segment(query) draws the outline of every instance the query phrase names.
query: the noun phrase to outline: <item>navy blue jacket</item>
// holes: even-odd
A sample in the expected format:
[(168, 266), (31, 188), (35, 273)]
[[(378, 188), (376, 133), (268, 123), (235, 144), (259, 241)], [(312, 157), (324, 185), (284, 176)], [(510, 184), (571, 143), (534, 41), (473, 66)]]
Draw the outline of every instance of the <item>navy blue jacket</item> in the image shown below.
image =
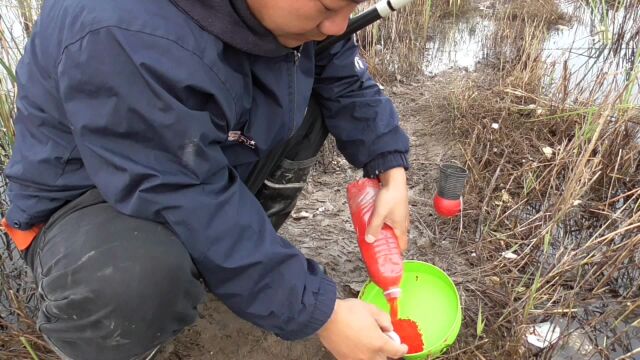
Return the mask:
[[(353, 40), (341, 42), (325, 55), (315, 58), (314, 43), (306, 43), (300, 50), (273, 57), (258, 56), (238, 50), (203, 29), (168, 0), (48, 0), (17, 69), (19, 93), (15, 122), (16, 142), (7, 172), (11, 205), (6, 217), (11, 225), (22, 230), (46, 221), (55, 210), (95, 186), (107, 201), (124, 214), (164, 223), (172, 229), (186, 246), (210, 290), (241, 317), (286, 339), (299, 339), (315, 333), (330, 317), (336, 297), (336, 286), (316, 265), (275, 232), (259, 203), (243, 182), (256, 161), (290, 136), (301, 123), (312, 91), (317, 94), (327, 125), (347, 160), (370, 176), (393, 167), (407, 166), (408, 139), (399, 127), (395, 108), (370, 76)], [(238, 130), (255, 141), (255, 149), (232, 140), (227, 134)]]

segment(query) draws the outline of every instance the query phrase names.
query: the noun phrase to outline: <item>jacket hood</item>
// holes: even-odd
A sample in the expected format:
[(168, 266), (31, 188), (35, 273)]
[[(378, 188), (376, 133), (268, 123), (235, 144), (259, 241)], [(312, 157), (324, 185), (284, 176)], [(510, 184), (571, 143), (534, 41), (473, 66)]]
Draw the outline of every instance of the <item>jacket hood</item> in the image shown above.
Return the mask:
[(274, 35), (259, 22), (249, 9), (246, 0), (171, 0), (175, 5), (194, 20), (201, 28), (219, 38), (225, 43), (242, 51), (256, 55), (271, 57), (282, 56), (291, 50), (280, 44)]

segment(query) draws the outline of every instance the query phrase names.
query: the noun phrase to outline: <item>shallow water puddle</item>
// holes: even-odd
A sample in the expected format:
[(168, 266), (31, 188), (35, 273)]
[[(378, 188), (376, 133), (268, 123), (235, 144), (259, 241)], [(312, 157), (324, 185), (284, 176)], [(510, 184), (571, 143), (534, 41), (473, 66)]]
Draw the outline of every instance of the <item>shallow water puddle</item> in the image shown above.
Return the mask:
[[(563, 77), (569, 77), (571, 93), (598, 98), (604, 97), (607, 93), (590, 94), (595, 81), (602, 81), (597, 88), (606, 89), (620, 89), (633, 76), (638, 77), (639, 68), (634, 66), (639, 50), (640, 36), (636, 33), (640, 22), (640, 14), (631, 14), (618, 10), (593, 8), (579, 1), (559, 1), (560, 8), (574, 20), (567, 26), (558, 25), (551, 28), (543, 49), (542, 57), (548, 64), (546, 86), (548, 90), (554, 89)], [(491, 9), (480, 11), (473, 11), (463, 16), (444, 21), (438, 21), (426, 46), (423, 69), (425, 75), (432, 76), (451, 69), (475, 70), (477, 65), (488, 57), (489, 39), (495, 27)], [(640, 86), (637, 82), (631, 91), (630, 103), (639, 104)]]
[(441, 22), (435, 30), (435, 34), (431, 40), (427, 43), (423, 68), (424, 73), (431, 76), (436, 75), (441, 72), (453, 69), (463, 69), (469, 71), (473, 71), (478, 63), (486, 57), (486, 40), (495, 27), (493, 21), (478, 14), (470, 16), (461, 17)]
[[(574, 22), (568, 26), (557, 26), (552, 29), (544, 47), (543, 57), (550, 66), (548, 77), (549, 84), (556, 84), (565, 74), (565, 63), (570, 75), (570, 88), (575, 94), (594, 95), (597, 99), (601, 99), (607, 95), (604, 91), (597, 94), (589, 94), (595, 82), (600, 81), (599, 88), (606, 89), (620, 90), (632, 76), (638, 77), (637, 68), (634, 69), (638, 48), (640, 42), (636, 33), (639, 19), (638, 14), (628, 14), (621, 10), (594, 8), (572, 1), (562, 1), (558, 3), (564, 12), (573, 16)], [(631, 92), (631, 103), (638, 103), (639, 86), (637, 81)]]

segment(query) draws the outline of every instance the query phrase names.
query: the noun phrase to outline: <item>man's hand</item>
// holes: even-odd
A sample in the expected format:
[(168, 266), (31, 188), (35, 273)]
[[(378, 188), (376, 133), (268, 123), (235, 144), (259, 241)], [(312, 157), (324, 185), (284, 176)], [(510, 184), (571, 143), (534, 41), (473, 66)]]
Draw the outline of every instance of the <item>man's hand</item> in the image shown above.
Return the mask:
[(405, 355), (407, 351), (407, 346), (398, 344), (389, 338), (384, 332), (393, 331), (390, 316), (374, 306), (355, 299), (347, 299), (345, 300), (337, 300), (332, 316), (318, 333), (319, 338), (325, 347), (339, 360), (386, 360), (390, 358), (399, 358)]
[(371, 243), (376, 240), (384, 224), (386, 224), (392, 227), (398, 239), (401, 250), (406, 251), (408, 244), (409, 214), (408, 189), (406, 179), (406, 174), (404, 168), (394, 168), (383, 173), (379, 176), (382, 186), (377, 196), (374, 211), (369, 222), (365, 239)]

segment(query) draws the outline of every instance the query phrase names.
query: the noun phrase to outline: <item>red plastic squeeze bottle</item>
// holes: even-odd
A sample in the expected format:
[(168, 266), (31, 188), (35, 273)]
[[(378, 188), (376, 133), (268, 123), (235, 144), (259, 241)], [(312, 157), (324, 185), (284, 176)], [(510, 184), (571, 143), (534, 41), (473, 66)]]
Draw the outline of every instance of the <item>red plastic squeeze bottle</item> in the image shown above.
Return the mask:
[(392, 228), (385, 224), (379, 236), (373, 243), (368, 243), (365, 239), (367, 225), (374, 209), (376, 197), (380, 189), (380, 184), (378, 180), (368, 179), (362, 179), (348, 185), (347, 190), (348, 201), (353, 223), (357, 234), (359, 247), (365, 264), (371, 280), (383, 290), (386, 298), (390, 305), (390, 311), (395, 337), (403, 343), (407, 345), (409, 354), (423, 352), (423, 341), (417, 323), (409, 319), (398, 319), (398, 299), (401, 293), (400, 286), (403, 274), (403, 259), (398, 241)]
[(400, 288), (403, 272), (403, 258), (396, 235), (390, 226), (384, 225), (378, 238), (372, 243), (367, 242), (365, 238), (367, 226), (373, 211), (377, 194), (381, 188), (378, 180), (365, 178), (349, 184), (347, 188), (347, 196), (352, 219), (357, 236), (360, 250), (371, 280), (383, 290), (385, 296), (392, 306), (392, 317), (397, 318), (397, 300), (401, 292)]

